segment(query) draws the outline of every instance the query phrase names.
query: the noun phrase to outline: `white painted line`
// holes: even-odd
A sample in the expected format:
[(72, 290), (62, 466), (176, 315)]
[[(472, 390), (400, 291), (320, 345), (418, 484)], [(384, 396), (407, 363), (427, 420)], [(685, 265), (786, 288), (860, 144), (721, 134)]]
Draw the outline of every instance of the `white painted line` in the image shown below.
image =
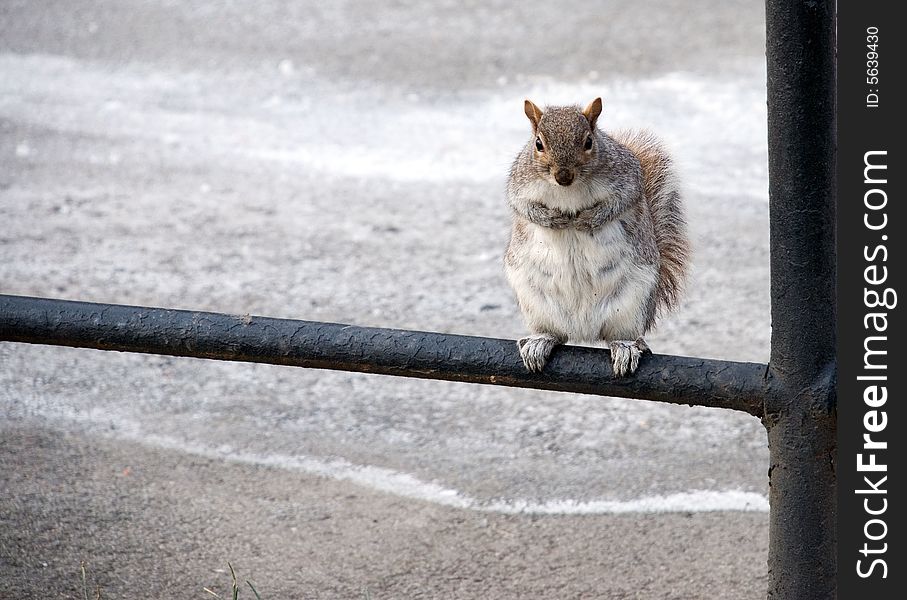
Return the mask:
[[(769, 512), (768, 499), (761, 494), (739, 490), (690, 490), (664, 495), (656, 495), (624, 500), (591, 500), (555, 499), (539, 502), (518, 499), (483, 501), (433, 481), (426, 482), (410, 474), (381, 467), (355, 464), (341, 458), (319, 458), (301, 455), (265, 454), (237, 450), (227, 445), (213, 446), (190, 442), (174, 437), (145, 432), (138, 420), (98, 409), (82, 411), (55, 406), (52, 410), (38, 409), (35, 413), (42, 414), (44, 422), (69, 430), (73, 424), (79, 424), (104, 436), (152, 447), (180, 452), (215, 460), (285, 469), (352, 483), (370, 489), (409, 499), (423, 501), (448, 507), (494, 513), (540, 515), (580, 515), (646, 513), (691, 513), (724, 511)], [(116, 433), (110, 433), (110, 427), (114, 424)]]
[(380, 467), (354, 464), (342, 459), (322, 459), (302, 456), (268, 455), (238, 451), (226, 446), (214, 447), (186, 443), (166, 436), (151, 435), (139, 437), (135, 441), (157, 447), (230, 462), (276, 467), (354, 483), (363, 487), (410, 499), (419, 500), (449, 507), (508, 514), (555, 515), (591, 515), (602, 514), (704, 512), (729, 511), (768, 512), (768, 500), (761, 494), (736, 490), (693, 490), (665, 495), (648, 496), (627, 500), (602, 500), (580, 501), (564, 499), (535, 502), (517, 499), (504, 501), (484, 502), (437, 483), (423, 481), (412, 475)]

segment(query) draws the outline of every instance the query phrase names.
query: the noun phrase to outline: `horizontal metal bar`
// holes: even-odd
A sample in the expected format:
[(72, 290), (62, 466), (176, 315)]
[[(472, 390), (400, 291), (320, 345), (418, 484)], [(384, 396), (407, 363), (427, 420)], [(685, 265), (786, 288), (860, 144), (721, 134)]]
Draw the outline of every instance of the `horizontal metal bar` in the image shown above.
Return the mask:
[(574, 346), (557, 347), (543, 373), (531, 373), (523, 366), (515, 342), (511, 340), (261, 317), (0, 295), (0, 341), (43, 344), (338, 370), (643, 399), (672, 403), (735, 409), (761, 417), (765, 365), (664, 355), (645, 355), (637, 372), (630, 377), (616, 378), (612, 375), (608, 350)]

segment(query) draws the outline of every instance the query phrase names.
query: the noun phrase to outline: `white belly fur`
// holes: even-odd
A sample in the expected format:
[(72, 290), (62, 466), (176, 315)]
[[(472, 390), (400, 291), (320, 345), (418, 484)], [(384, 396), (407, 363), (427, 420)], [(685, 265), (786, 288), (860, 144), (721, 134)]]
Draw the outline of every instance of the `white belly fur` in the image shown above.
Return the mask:
[(548, 332), (566, 336), (568, 340), (582, 342), (631, 340), (643, 335), (646, 324), (645, 307), (656, 285), (656, 265), (638, 265), (632, 258), (632, 250), (619, 223), (614, 221), (605, 225), (593, 235), (572, 229), (554, 230), (527, 223), (529, 239), (522, 247), (517, 260), (505, 265), (506, 275), (515, 292), (528, 326), (533, 332)]

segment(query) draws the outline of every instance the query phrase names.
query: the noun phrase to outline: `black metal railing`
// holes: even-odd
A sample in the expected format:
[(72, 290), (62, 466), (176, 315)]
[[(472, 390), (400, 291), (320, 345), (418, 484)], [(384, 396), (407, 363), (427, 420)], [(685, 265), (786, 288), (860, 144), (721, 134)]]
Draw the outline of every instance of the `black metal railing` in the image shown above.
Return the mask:
[(766, 365), (660, 355), (645, 356), (633, 377), (613, 378), (608, 351), (584, 347), (558, 346), (543, 373), (530, 373), (522, 363), (515, 342), (510, 340), (272, 318), (0, 295), (0, 340), (100, 349), (338, 370), (645, 399), (674, 403), (736, 409), (758, 416), (762, 414), (762, 391)]
[(769, 598), (835, 598), (837, 561), (836, 532), (837, 500), (836, 484), (837, 424), (835, 408), (836, 350), (836, 251), (835, 242), (836, 140), (835, 1), (766, 0), (766, 9), (772, 332), (769, 376), (763, 421), (767, 429), (770, 451)]

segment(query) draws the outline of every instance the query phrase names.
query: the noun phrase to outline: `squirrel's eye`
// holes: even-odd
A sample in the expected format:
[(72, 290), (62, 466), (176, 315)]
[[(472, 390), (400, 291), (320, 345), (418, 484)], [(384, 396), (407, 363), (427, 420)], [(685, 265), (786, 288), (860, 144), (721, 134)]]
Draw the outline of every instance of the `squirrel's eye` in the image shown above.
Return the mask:
[(584, 145), (584, 149), (587, 150), (591, 150), (593, 145), (593, 141), (592, 136), (588, 136), (585, 141)]
[(535, 142), (535, 146), (536, 148), (539, 152), (543, 152), (544, 151), (544, 147), (540, 138), (541, 137), (537, 137)]

